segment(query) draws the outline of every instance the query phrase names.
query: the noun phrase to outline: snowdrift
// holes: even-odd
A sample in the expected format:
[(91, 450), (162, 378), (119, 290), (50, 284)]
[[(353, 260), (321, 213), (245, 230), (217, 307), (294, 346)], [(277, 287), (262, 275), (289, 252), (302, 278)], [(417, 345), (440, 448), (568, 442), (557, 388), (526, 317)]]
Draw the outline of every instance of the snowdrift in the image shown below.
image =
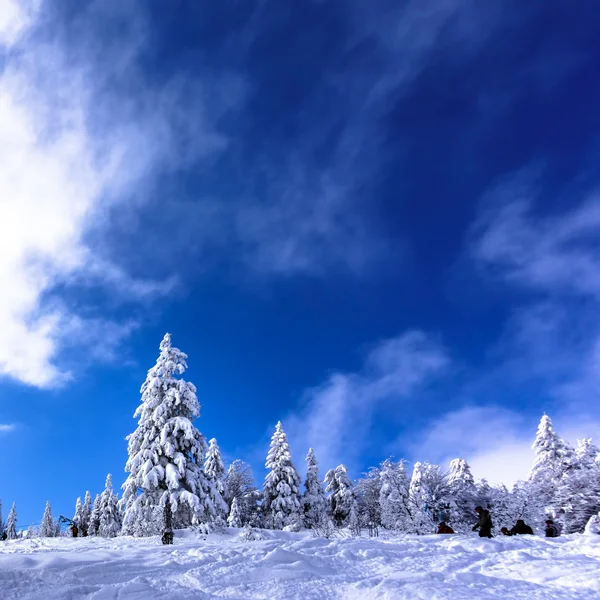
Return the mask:
[(408, 600), (571, 599), (584, 600), (600, 598), (600, 536), (576, 535), (550, 539), (530, 536), (487, 540), (472, 536), (412, 536), (400, 537), (315, 539), (306, 532), (261, 531), (262, 540), (243, 541), (238, 530), (228, 530), (227, 534), (200, 536), (190, 531), (177, 532), (174, 546), (162, 546), (157, 538), (52, 538), (9, 541), (0, 544), (0, 593), (3, 600), (58, 600), (126, 598), (130, 600), (179, 599), (214, 600), (221, 597), (233, 600), (277, 599), (325, 600), (334, 599), (355, 600)]

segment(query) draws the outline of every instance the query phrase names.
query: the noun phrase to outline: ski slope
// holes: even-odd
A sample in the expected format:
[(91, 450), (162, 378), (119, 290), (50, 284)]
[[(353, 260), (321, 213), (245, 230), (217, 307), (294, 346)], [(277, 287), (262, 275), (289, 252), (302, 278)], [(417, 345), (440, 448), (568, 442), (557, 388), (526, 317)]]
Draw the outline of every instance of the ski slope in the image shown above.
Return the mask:
[(257, 599), (346, 600), (401, 599), (413, 600), (568, 599), (600, 599), (600, 536), (566, 536), (555, 539), (533, 537), (482, 539), (475, 536), (436, 536), (381, 538), (314, 539), (308, 533), (262, 532), (266, 539), (258, 541), (243, 541), (233, 530), (230, 534), (200, 538), (190, 532), (178, 532), (174, 546), (162, 546), (157, 539), (118, 538), (111, 540), (94, 538), (78, 539), (63, 538), (22, 540), (0, 543), (0, 593), (2, 600), (149, 599), (218, 599), (253, 600)]

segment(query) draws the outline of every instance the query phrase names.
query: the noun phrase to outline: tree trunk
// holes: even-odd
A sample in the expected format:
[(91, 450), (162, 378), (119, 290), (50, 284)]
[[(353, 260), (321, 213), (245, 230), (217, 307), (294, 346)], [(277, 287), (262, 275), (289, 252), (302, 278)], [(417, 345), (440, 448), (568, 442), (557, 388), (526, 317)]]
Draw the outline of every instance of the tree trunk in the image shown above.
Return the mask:
[(163, 527), (162, 544), (173, 544), (172, 517), (172, 512), (170, 500), (171, 499), (167, 499), (163, 511)]

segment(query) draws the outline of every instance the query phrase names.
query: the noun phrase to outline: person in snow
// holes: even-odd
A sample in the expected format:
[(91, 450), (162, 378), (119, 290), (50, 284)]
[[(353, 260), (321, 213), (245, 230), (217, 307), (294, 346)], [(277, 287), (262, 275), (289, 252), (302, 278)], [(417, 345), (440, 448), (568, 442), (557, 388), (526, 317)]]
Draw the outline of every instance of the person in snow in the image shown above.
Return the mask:
[(72, 523), (71, 527), (70, 525), (70, 530), (73, 538), (77, 538), (78, 536), (78, 528), (75, 523)]
[(549, 538), (554, 538), (559, 536), (560, 534), (558, 527), (554, 524), (553, 520), (549, 519), (546, 522), (545, 536)]
[(447, 525), (445, 521), (443, 521), (439, 523), (437, 534), (453, 534), (455, 533), (453, 529), (448, 525)]
[(502, 534), (511, 536), (516, 535), (533, 535), (534, 533), (531, 527), (525, 524), (523, 520), (519, 519), (511, 530), (504, 534), (504, 530)]
[(484, 509), (480, 506), (476, 506), (475, 511), (479, 517), (478, 522), (474, 525), (472, 530), (475, 531), (479, 528), (479, 537), (493, 538), (491, 531), (493, 525), (491, 517), (489, 510)]

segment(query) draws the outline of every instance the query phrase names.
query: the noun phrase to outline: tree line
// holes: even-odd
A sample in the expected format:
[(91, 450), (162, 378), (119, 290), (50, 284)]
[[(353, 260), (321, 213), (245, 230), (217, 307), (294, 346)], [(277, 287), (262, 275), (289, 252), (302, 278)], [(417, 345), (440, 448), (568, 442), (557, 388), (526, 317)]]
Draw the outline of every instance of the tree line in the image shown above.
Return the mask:
[[(141, 402), (133, 417), (138, 418), (137, 428), (128, 438), (128, 458), (125, 469), (128, 474), (120, 500), (113, 488), (111, 474), (107, 476), (104, 490), (92, 503), (89, 491), (76, 503), (73, 521), (82, 535), (113, 537), (120, 535), (149, 536), (164, 533), (165, 529), (195, 526), (215, 530), (226, 527), (257, 527), (292, 530), (313, 529), (317, 535), (327, 535), (342, 527), (357, 535), (364, 528), (374, 535), (380, 528), (412, 534), (435, 533), (438, 521), (447, 521), (460, 534), (472, 528), (474, 506), (482, 505), (493, 511), (496, 527), (511, 527), (517, 519), (524, 519), (540, 532), (550, 516), (568, 533), (582, 532), (589, 519), (600, 512), (600, 450), (588, 439), (579, 440), (575, 449), (557, 434), (548, 415), (543, 415), (533, 444), (534, 460), (529, 478), (510, 489), (503, 485), (491, 485), (484, 479), (476, 482), (465, 459), (452, 460), (447, 468), (425, 462), (416, 462), (409, 473), (406, 461), (387, 459), (353, 483), (343, 463), (327, 472), (321, 481), (315, 451), (308, 449), (304, 486), (292, 459), (288, 440), (280, 421), (274, 431), (266, 460), (267, 475), (261, 490), (256, 486), (249, 465), (237, 459), (226, 469), (216, 439), (207, 442), (194, 423), (201, 412), (194, 385), (180, 377), (187, 368), (187, 355), (172, 346), (169, 333), (160, 343), (160, 355), (154, 367), (150, 369), (141, 390)], [(40, 528), (29, 528), (27, 536), (53, 537), (61, 532), (47, 503)], [(0, 505), (0, 531), (4, 540), (18, 537), (16, 508), (14, 504), (4, 524)]]

